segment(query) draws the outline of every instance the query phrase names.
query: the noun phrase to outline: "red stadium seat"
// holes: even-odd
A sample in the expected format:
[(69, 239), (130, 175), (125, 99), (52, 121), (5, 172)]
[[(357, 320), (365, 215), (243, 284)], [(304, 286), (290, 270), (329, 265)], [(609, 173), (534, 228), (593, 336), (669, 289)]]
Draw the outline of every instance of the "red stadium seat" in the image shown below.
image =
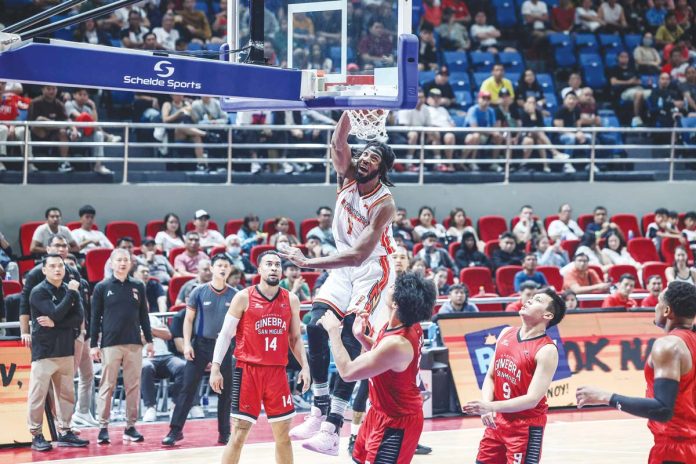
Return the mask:
[(216, 246), (211, 249), (209, 253), (208, 253), (210, 257), (212, 257), (218, 254), (227, 252), (226, 251), (226, 247), (224, 246)]
[[(209, 229), (219, 231), (219, 227), (216, 221), (215, 221), (211, 219), (208, 224), (209, 224)], [(185, 229), (186, 232), (194, 230), (195, 228), (194, 222), (192, 220), (187, 222)]]
[(508, 296), (514, 293), (514, 278), (516, 273), (522, 270), (522, 266), (511, 265), (507, 266), (502, 266), (496, 270), (495, 277), (496, 286), (498, 291), (498, 294), (502, 296)]
[[(65, 224), (68, 229), (73, 230), (80, 229), (81, 225), (80, 221), (72, 221)], [(96, 224), (92, 224), (91, 230), (98, 230), (98, 226)]]
[(592, 214), (582, 214), (577, 217), (577, 222), (581, 229), (586, 230), (587, 226), (594, 221), (594, 215)]
[(548, 229), (548, 228), (551, 223), (552, 222), (557, 219), (559, 219), (559, 215), (558, 214), (554, 214), (546, 217), (545, 216), (544, 222), (544, 226), (547, 231)]
[(232, 219), (228, 221), (227, 221), (225, 225), (225, 236), (231, 235), (232, 234), (236, 234), (241, 228), (243, 224), (244, 220), (242, 219)]
[(641, 221), (642, 231), (644, 236), (647, 236), (647, 229), (650, 223), (654, 222), (655, 215), (653, 211), (642, 216)]
[(588, 266), (588, 270), (594, 270), (602, 281), (603, 281), (604, 277), (604, 273), (601, 267), (597, 265), (589, 264)]
[(637, 270), (633, 265), (612, 265), (608, 271), (608, 275), (612, 282), (618, 284), (621, 276), (625, 274), (629, 274), (633, 276), (635, 280), (636, 289), (642, 289), (641, 281), (640, 281)]
[(480, 293), (495, 293), (495, 288), (490, 269), (486, 267), (469, 267), (461, 270), (459, 278), (461, 283), (465, 284), (469, 288), (470, 296), (474, 296)]
[(191, 276), (175, 276), (170, 280), (168, 288), (168, 297), (170, 305), (174, 305), (181, 288), (185, 283), (195, 278)]
[(679, 240), (672, 238), (663, 238), (661, 241), (661, 248), (660, 252), (664, 262), (670, 264), (674, 264), (674, 253), (675, 249), (679, 246), (686, 249), (687, 253), (687, 262), (692, 264), (694, 261), (694, 256), (690, 247), (688, 246), (684, 247)]
[(261, 276), (258, 274), (257, 274), (252, 278), (251, 285), (253, 286), (258, 285), (261, 281)]
[(35, 260), (30, 258), (28, 259), (18, 259), (17, 262), (19, 269), (19, 273), (21, 279), (25, 274), (36, 266)]
[(563, 278), (558, 267), (554, 266), (538, 266), (537, 269), (540, 272), (545, 276), (547, 281), (557, 292), (561, 292), (563, 288)]
[(647, 262), (643, 264), (642, 273), (642, 279), (646, 284), (649, 278), (654, 275), (658, 275), (662, 277), (663, 282), (666, 286), (667, 279), (666, 281), (665, 271), (668, 266), (667, 264), (660, 262)]
[(320, 272), (311, 272), (307, 271), (309, 272), (302, 272), (301, 275), (305, 280), (311, 291), (314, 291), (314, 287), (317, 281), (321, 274)]
[(495, 250), (499, 249), (499, 240), (494, 240), (486, 241), (484, 249), (484, 253), (487, 257), (492, 258), (492, 255)]
[(176, 247), (169, 250), (168, 258), (173, 267), (174, 261), (177, 256), (182, 253), (186, 251), (185, 247)]
[[(266, 233), (270, 236), (276, 232), (275, 228), (275, 224), (276, 218), (274, 217), (264, 221), (262, 231)], [(288, 233), (297, 236), (296, 228), (296, 224), (292, 219), (288, 219), (289, 225)]]
[(561, 247), (567, 252), (570, 259), (572, 260), (578, 247), (579, 247), (580, 241), (581, 240), (574, 239), (570, 239), (561, 242)]
[(453, 260), (454, 259), (456, 252), (459, 248), (461, 244), (461, 242), (453, 242), (448, 245), (448, 251)]
[(132, 238), (134, 242), (134, 246), (141, 246), (141, 236), (138, 224), (132, 221), (112, 221), (107, 224), (104, 232), (108, 239), (116, 246), (118, 239), (127, 236)]
[(583, 309), (592, 309), (601, 308), (603, 301), (604, 300), (598, 299), (600, 300), (583, 301), (579, 301), (579, 307)]
[(163, 231), (165, 228), (164, 220), (158, 219), (156, 220), (152, 220), (147, 223), (144, 230), (145, 236), (154, 237), (156, 236), (158, 232)]
[(299, 238), (302, 243), (306, 243), (306, 237), (308, 232), (314, 228), (318, 226), (319, 222), (317, 218), (309, 218), (301, 221), (300, 226), (300, 236)]
[(639, 226), (637, 217), (632, 214), (617, 214), (611, 217), (610, 221), (616, 223), (623, 235), (626, 240), (630, 239), (629, 238), (629, 231), (632, 231), (634, 237), (643, 237)]
[[(520, 217), (518, 216), (514, 216), (510, 221), (510, 230), (512, 231), (517, 224), (520, 220)], [(537, 215), (533, 215), (533, 220), (535, 221), (537, 221), (541, 218)]]
[[(473, 304), (475, 304), (480, 312), (502, 312), (505, 308), (503, 303), (493, 303), (481, 302), (477, 302)], [(500, 298), (496, 293), (484, 293), (486, 294), (475, 295), (476, 298)]]
[(275, 246), (271, 245), (256, 245), (251, 248), (250, 256), (249, 258), (251, 262), (254, 266), (258, 266), (257, 261), (259, 255), (266, 251), (275, 250)]
[(507, 220), (502, 216), (491, 215), (487, 216), (483, 216), (479, 218), (478, 223), (479, 239), (487, 242), (493, 240), (497, 240), (501, 234), (507, 231)]
[(22, 285), (20, 282), (12, 280), (2, 280), (2, 286), (4, 297), (15, 294), (21, 293), (22, 289)]
[(31, 240), (35, 230), (41, 225), (45, 223), (45, 221), (33, 221), (24, 223), (20, 226), (19, 233), (19, 237), (20, 249), (23, 256), (29, 256), (30, 252)]
[(631, 256), (637, 261), (641, 263), (652, 261), (661, 261), (652, 239), (639, 237), (628, 241), (627, 245), (627, 249)]
[[(451, 225), (451, 219), (448, 215), (442, 222), (442, 225), (446, 228), (444, 229), (449, 229)], [(466, 216), (465, 221), (465, 226), (472, 226), (473, 224), (471, 218), (468, 216)]]
[(104, 279), (104, 268), (107, 261), (108, 261), (113, 250), (105, 248), (96, 248), (88, 251), (85, 258), (85, 265), (87, 276), (87, 280), (91, 283), (95, 283)]

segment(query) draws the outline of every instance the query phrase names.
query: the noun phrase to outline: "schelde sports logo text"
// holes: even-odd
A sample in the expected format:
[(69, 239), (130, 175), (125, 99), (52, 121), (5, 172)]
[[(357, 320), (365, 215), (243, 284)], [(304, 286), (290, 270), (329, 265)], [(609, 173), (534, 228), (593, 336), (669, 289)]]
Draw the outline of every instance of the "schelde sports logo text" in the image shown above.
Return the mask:
[(175, 67), (170, 61), (162, 60), (154, 64), (153, 71), (157, 77), (147, 77), (128, 75), (123, 76), (123, 83), (128, 84), (147, 87), (162, 88), (169, 90), (187, 89), (192, 90), (200, 90), (202, 86), (201, 82), (191, 81), (182, 81), (174, 79), (166, 79), (175, 74)]

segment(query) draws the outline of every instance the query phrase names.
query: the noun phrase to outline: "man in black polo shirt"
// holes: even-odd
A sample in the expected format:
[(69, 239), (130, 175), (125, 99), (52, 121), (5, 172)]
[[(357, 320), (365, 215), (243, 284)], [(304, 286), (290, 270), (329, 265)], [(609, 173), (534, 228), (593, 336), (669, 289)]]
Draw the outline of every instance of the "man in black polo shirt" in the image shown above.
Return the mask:
[(58, 254), (51, 254), (44, 258), (42, 265), (45, 280), (34, 287), (30, 296), (30, 309), (32, 321), (32, 359), (28, 403), (28, 425), (32, 438), (32, 449), (39, 451), (49, 451), (53, 446), (44, 439), (42, 432), (43, 419), (46, 397), (52, 383), (54, 388), (58, 425), (61, 432), (57, 442), (58, 446), (79, 447), (87, 446), (90, 442), (77, 438), (70, 429), (70, 425), (74, 407), (74, 341), (76, 333), (82, 324), (84, 316), (79, 291), (80, 283), (73, 279), (66, 285), (63, 280), (67, 270), (62, 258)]
[[(110, 443), (107, 426), (110, 418), (110, 409), (113, 392), (117, 384), (119, 370), (123, 365), (123, 381), (126, 391), (126, 411), (127, 427), (123, 434), (123, 440), (138, 442), (143, 441), (143, 436), (135, 429), (140, 401), (140, 383), (142, 363), (142, 335), (147, 342), (146, 349), (148, 356), (154, 356), (154, 350), (145, 288), (143, 284), (127, 275), (131, 268), (131, 256), (128, 250), (118, 248), (112, 251), (110, 259), (114, 276), (106, 278), (95, 286), (92, 298), (91, 347), (90, 353), (94, 361), (102, 361), (102, 376), (97, 404), (97, 410), (100, 427), (98, 443)], [(97, 346), (101, 332), (101, 349)]]
[[(562, 145), (574, 145), (589, 144), (591, 140), (590, 135), (580, 130), (582, 123), (580, 110), (578, 106), (578, 96), (572, 91), (566, 94), (563, 101), (563, 105), (559, 109), (554, 117), (553, 123), (555, 127), (575, 128), (576, 130), (572, 132), (565, 132), (560, 135), (559, 139)], [(566, 152), (571, 153), (567, 149)]]

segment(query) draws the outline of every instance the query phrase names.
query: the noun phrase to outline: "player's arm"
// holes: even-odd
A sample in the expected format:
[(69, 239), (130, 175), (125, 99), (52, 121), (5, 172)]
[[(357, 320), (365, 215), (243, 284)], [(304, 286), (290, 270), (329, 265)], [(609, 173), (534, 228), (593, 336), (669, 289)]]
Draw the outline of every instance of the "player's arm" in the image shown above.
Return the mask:
[(351, 150), (347, 141), (351, 127), (349, 117), (347, 111), (344, 111), (335, 128), (332, 138), (330, 151), (333, 164), (337, 172), (339, 190), (343, 185), (344, 181), (353, 179), (355, 167), (353, 163)]
[(214, 350), (209, 381), (210, 386), (216, 393), (220, 394), (223, 387), (223, 379), (220, 368), (231, 343), (232, 338), (236, 336), (237, 327), (248, 305), (248, 291), (245, 289), (236, 294), (233, 298), (231, 302), (222, 327), (217, 337)]
[(393, 200), (390, 198), (376, 206), (376, 210), (367, 227), (362, 231), (354, 247), (345, 251), (330, 256), (308, 259), (304, 255), (299, 249), (294, 247), (287, 251), (278, 254), (284, 259), (288, 259), (297, 265), (302, 268), (332, 269), (350, 266), (358, 266), (362, 264), (373, 251), (379, 242), (383, 232), (393, 219), (396, 209)]
[(681, 375), (681, 351), (684, 343), (676, 337), (665, 337), (659, 339), (654, 343), (651, 354), (655, 374), (654, 387), (654, 398), (630, 397), (597, 389), (592, 387), (581, 387), (577, 389), (576, 394), (578, 408), (588, 405), (609, 405), (633, 415), (661, 422), (667, 422), (673, 417), (674, 407), (679, 388), (679, 382)]
[(290, 293), (291, 319), (289, 338), (289, 347), (293, 354), (300, 364), (301, 370), (298, 376), (297, 384), (302, 383), (302, 391), (303, 395), (309, 389), (311, 382), (311, 376), (309, 370), (309, 366), (306, 352), (302, 338), (301, 331), (300, 306), (300, 299), (295, 295)]

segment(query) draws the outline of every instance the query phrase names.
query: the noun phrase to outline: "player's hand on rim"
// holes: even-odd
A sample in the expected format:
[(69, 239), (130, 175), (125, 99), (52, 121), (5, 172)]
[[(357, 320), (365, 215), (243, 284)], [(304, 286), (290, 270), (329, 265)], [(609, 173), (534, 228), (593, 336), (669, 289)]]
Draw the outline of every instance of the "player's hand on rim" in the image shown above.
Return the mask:
[(320, 325), (328, 332), (335, 329), (339, 329), (341, 325), (341, 321), (337, 318), (333, 311), (327, 310), (321, 318), (317, 322), (318, 325)]
[(220, 371), (220, 367), (217, 363), (213, 363), (210, 374), (209, 379), (209, 384), (212, 390), (218, 394), (221, 394), (223, 386), (224, 380), (223, 382), (223, 377)]

